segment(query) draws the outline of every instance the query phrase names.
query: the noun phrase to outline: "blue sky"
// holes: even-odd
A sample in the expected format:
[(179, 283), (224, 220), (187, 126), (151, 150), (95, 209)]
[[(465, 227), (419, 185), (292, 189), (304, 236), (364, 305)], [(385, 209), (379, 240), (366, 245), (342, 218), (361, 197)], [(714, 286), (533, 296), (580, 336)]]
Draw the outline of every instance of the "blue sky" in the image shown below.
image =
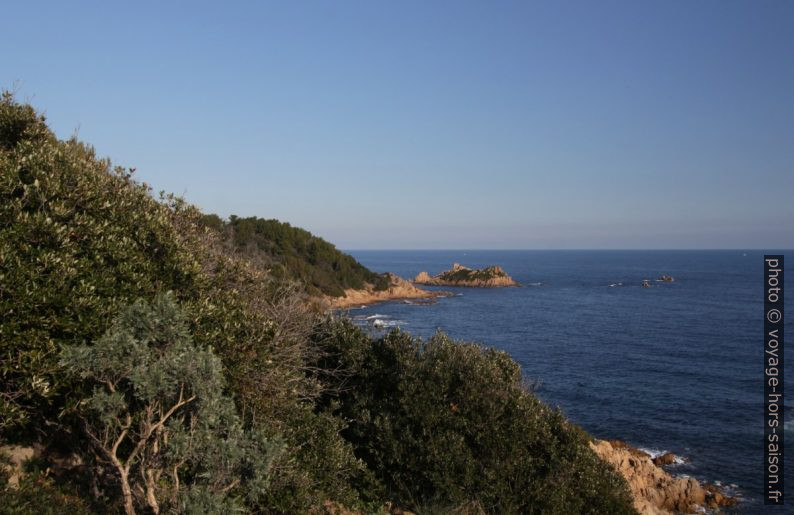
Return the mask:
[(721, 1), (482, 2), (166, 2), (11, 2), (3, 7), (0, 85), (43, 110), (60, 137), (77, 134), (117, 164), (138, 168), (137, 176), (157, 189), (179, 193), (208, 212), (282, 219), (349, 248), (794, 248), (794, 1)]

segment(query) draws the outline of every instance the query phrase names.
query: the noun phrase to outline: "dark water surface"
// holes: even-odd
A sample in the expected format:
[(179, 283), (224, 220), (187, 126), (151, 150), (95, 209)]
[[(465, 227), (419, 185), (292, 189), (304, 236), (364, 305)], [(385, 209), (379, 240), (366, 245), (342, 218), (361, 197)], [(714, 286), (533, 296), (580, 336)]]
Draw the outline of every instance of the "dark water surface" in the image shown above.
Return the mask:
[[(763, 377), (763, 252), (753, 251), (351, 251), (363, 265), (380, 272), (390, 271), (409, 278), (424, 270), (433, 275), (457, 262), (474, 268), (498, 264), (525, 287), (501, 289), (442, 288), (460, 294), (427, 306), (393, 302), (349, 311), (362, 326), (379, 319), (384, 327), (397, 327), (427, 338), (439, 328), (455, 338), (474, 341), (508, 351), (521, 365), (525, 375), (542, 382), (538, 395), (548, 402), (561, 407), (568, 417), (597, 437), (622, 439), (653, 452), (670, 451), (690, 459), (670, 470), (731, 487), (744, 498), (740, 511), (749, 513), (762, 511)], [(789, 452), (793, 437), (794, 399), (787, 399), (785, 418)], [(675, 276), (675, 283), (654, 282), (652, 288), (641, 288), (642, 279), (657, 279), (662, 273)], [(791, 473), (786, 474), (789, 490), (794, 487), (794, 479)], [(794, 335), (789, 321), (787, 334)]]

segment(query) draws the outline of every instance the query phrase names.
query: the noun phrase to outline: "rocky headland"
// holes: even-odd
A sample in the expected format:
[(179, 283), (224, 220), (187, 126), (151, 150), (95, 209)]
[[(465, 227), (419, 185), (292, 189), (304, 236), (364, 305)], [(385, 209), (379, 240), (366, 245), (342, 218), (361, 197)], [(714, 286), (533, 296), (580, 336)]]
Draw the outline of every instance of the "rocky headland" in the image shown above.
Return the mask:
[(613, 466), (627, 481), (634, 500), (634, 506), (640, 514), (696, 513), (735, 506), (738, 502), (738, 498), (729, 496), (722, 492), (715, 486), (707, 483), (703, 484), (691, 477), (674, 477), (661, 467), (676, 462), (676, 456), (666, 453), (654, 459), (647, 453), (632, 447), (621, 441), (594, 440), (590, 445), (599, 457)]
[(451, 292), (425, 290), (417, 287), (410, 282), (392, 273), (387, 273), (388, 288), (377, 290), (373, 284), (367, 284), (364, 289), (346, 289), (344, 297), (326, 297), (325, 300), (331, 309), (341, 309), (366, 305), (388, 301), (412, 299), (431, 299), (441, 297), (450, 296)]
[(451, 269), (443, 272), (435, 276), (431, 276), (426, 272), (419, 273), (414, 280), (415, 284), (440, 286), (473, 287), (486, 288), (519, 286), (519, 283), (514, 280), (499, 266), (492, 266), (480, 269), (473, 269), (454, 263)]

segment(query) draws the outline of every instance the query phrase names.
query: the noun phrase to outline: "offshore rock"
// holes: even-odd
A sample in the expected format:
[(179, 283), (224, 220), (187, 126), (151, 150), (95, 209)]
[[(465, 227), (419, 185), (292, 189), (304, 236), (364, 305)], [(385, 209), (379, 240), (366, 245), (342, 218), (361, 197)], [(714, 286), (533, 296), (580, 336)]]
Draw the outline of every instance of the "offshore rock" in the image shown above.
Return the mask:
[(440, 286), (473, 287), (486, 288), (519, 286), (519, 283), (514, 280), (499, 266), (492, 266), (481, 269), (473, 269), (454, 263), (451, 269), (434, 276), (430, 276), (427, 272), (420, 272), (413, 281), (417, 284)]

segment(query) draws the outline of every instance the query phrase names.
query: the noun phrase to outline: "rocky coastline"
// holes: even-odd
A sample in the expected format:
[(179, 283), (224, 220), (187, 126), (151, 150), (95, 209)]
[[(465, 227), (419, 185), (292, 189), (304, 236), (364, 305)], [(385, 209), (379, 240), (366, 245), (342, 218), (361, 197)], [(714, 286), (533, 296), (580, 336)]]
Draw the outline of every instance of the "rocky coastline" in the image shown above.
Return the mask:
[(364, 289), (346, 289), (344, 297), (325, 297), (324, 301), (330, 309), (343, 309), (364, 306), (382, 302), (400, 300), (429, 299), (451, 296), (450, 292), (422, 289), (395, 274), (388, 273), (389, 285), (385, 290), (376, 290), (374, 286), (368, 283)]
[[(654, 456), (618, 440), (593, 440), (590, 445), (594, 452), (603, 460), (611, 465), (626, 481), (634, 501), (634, 508), (642, 515), (664, 515), (682, 513), (704, 513), (729, 511), (739, 503), (739, 498), (728, 494), (715, 485), (701, 482), (691, 477), (673, 475), (666, 469), (682, 462), (682, 458), (670, 453)], [(387, 274), (389, 285), (386, 289), (376, 290), (374, 285), (367, 284), (365, 288), (345, 290), (345, 297), (327, 297), (323, 300), (332, 309), (344, 309), (389, 301), (405, 300), (432, 301), (436, 298), (450, 296), (450, 292), (422, 289), (415, 285), (494, 288), (493, 287), (519, 286), (499, 265), (480, 269), (472, 269), (455, 263), (450, 270), (434, 276), (422, 271), (412, 282), (391, 273)], [(673, 282), (663, 275), (660, 281)]]
[(414, 280), (415, 284), (441, 286), (468, 287), (489, 288), (519, 286), (519, 283), (514, 280), (499, 266), (491, 266), (480, 269), (472, 269), (459, 264), (460, 263), (454, 263), (451, 269), (443, 272), (435, 276), (431, 276), (425, 271), (419, 273)]
[(661, 467), (677, 462), (677, 457), (669, 452), (653, 459), (648, 453), (630, 446), (624, 442), (616, 440), (593, 440), (590, 446), (599, 457), (611, 465), (625, 478), (634, 499), (634, 506), (639, 513), (653, 515), (680, 513), (699, 513), (733, 507), (740, 502), (738, 498), (727, 495), (714, 485), (700, 482), (690, 477), (675, 477)]

